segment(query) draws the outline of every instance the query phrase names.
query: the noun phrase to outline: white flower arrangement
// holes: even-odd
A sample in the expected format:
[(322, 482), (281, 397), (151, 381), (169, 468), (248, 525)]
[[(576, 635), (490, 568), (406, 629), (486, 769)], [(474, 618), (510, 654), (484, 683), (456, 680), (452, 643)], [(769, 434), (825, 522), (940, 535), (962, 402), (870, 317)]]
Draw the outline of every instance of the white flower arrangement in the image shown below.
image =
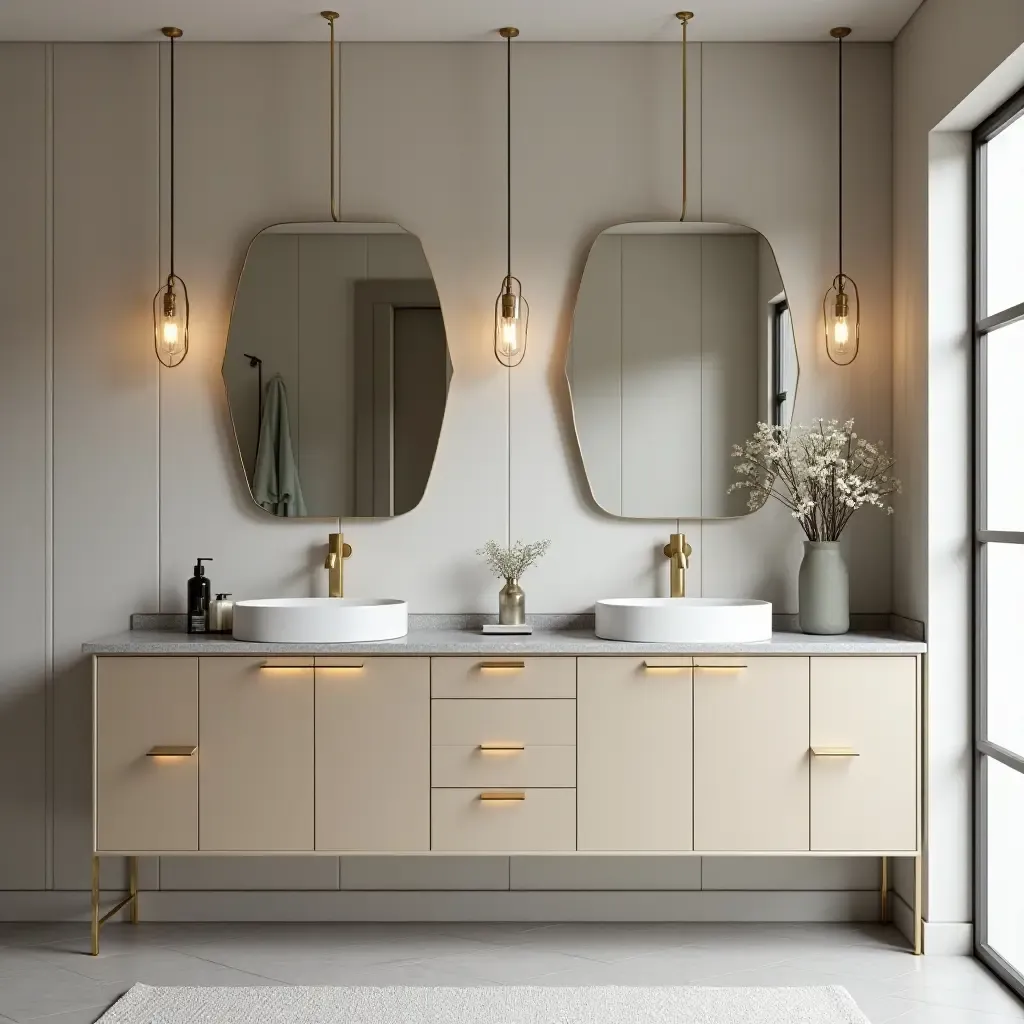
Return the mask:
[(809, 541), (837, 541), (855, 512), (866, 505), (873, 505), (892, 515), (894, 510), (885, 499), (900, 490), (900, 481), (891, 475), (895, 460), (881, 446), (864, 440), (855, 433), (852, 418), (841, 425), (839, 421), (818, 419), (809, 426), (798, 426), (787, 432), (759, 422), (755, 434), (741, 445), (733, 446), (734, 470), (743, 478), (730, 486), (729, 491), (749, 489), (748, 509), (756, 512), (771, 496), (784, 504), (799, 523)]
[(547, 551), (550, 546), (550, 539), (528, 544), (518, 541), (510, 547), (504, 547), (491, 539), (477, 554), (483, 557), (494, 575), (507, 580), (518, 580), (524, 572), (538, 561)]

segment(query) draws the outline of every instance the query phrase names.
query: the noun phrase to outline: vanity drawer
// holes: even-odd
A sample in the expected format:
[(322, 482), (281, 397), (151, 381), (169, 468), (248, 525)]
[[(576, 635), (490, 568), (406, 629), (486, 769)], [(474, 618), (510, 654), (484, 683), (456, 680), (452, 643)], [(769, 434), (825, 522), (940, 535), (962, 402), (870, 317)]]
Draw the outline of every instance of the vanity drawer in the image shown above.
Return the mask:
[(502, 789), (492, 792), (476, 788), (458, 789), (433, 789), (432, 794), (432, 850), (442, 852), (497, 852), (501, 853), (575, 851), (576, 846), (576, 798), (574, 789)]
[(433, 745), (476, 745), (498, 741), (522, 743), (528, 746), (555, 745), (576, 745), (576, 702), (572, 700), (509, 699), (500, 701), (472, 699), (464, 700), (434, 699), (432, 703), (431, 741)]
[(469, 745), (433, 746), (431, 753), (431, 782), (436, 787), (473, 787), (486, 788), (515, 787), (570, 788), (576, 785), (576, 747), (569, 745), (528, 746), (500, 749)]
[(442, 698), (574, 698), (576, 694), (576, 659), (568, 657), (521, 658), (502, 656), (476, 658), (447, 657), (431, 659), (432, 696)]

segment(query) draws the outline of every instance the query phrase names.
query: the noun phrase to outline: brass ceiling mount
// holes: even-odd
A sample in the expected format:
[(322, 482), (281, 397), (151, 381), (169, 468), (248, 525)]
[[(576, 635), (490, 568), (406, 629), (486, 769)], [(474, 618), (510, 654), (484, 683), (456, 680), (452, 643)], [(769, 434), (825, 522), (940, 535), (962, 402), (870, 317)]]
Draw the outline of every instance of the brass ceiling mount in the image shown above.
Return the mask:
[(676, 13), (676, 18), (685, 25), (688, 22), (693, 19), (694, 15), (693, 11), (681, 11)]
[(835, 27), (830, 30), (830, 37), (837, 39), (841, 39), (845, 38), (851, 34), (852, 30), (850, 27)]
[(339, 13), (335, 11), (325, 10), (320, 12), (320, 16), (329, 22), (332, 23), (339, 18)]
[(181, 38), (183, 34), (183, 30), (177, 27), (168, 26), (161, 29), (162, 34), (169, 39), (174, 39)]
[(500, 37), (504, 39), (513, 39), (519, 36), (520, 32), (518, 28), (511, 26), (503, 27), (498, 30)]

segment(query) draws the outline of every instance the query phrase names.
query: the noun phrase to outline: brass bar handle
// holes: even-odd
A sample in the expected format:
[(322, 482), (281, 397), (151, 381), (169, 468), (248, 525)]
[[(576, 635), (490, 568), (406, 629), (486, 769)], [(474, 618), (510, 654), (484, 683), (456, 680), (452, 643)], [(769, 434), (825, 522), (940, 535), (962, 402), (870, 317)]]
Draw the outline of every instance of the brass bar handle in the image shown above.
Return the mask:
[(271, 661), (263, 661), (259, 667), (261, 671), (274, 670), (289, 670), (293, 671), (300, 670), (311, 670), (315, 667), (311, 664), (290, 664)]
[(520, 752), (525, 750), (525, 743), (517, 742), (509, 742), (505, 743), (497, 742), (486, 742), (478, 745), (478, 749), (482, 752)]
[(480, 670), (493, 670), (497, 669), (516, 670), (522, 670), (526, 668), (525, 661), (484, 661), (479, 664)]
[(644, 660), (643, 667), (645, 671), (686, 671), (692, 668), (691, 664), (686, 664), (656, 663)]
[(855, 757), (860, 756), (859, 752), (849, 747), (834, 746), (830, 747), (815, 747), (811, 746), (811, 753), (813, 757), (830, 757), (834, 758)]
[(480, 793), (479, 798), (481, 802), (518, 802), (525, 801), (527, 794), (523, 791), (486, 791)]
[(155, 745), (148, 750), (146, 756), (151, 757), (192, 757), (197, 751), (197, 745)]

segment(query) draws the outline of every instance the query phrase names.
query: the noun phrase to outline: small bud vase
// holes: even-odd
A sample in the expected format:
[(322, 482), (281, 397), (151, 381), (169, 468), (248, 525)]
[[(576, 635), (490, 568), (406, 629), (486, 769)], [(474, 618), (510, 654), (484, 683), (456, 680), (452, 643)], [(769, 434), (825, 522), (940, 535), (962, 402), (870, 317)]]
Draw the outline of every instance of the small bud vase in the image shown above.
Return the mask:
[(499, 612), (498, 621), (500, 625), (524, 625), (526, 620), (525, 609), (525, 595), (516, 578), (508, 578), (505, 585), (499, 593)]
[(821, 635), (840, 635), (849, 631), (849, 577), (839, 542), (820, 542), (804, 541), (804, 556), (799, 572), (799, 625), (803, 633)]

